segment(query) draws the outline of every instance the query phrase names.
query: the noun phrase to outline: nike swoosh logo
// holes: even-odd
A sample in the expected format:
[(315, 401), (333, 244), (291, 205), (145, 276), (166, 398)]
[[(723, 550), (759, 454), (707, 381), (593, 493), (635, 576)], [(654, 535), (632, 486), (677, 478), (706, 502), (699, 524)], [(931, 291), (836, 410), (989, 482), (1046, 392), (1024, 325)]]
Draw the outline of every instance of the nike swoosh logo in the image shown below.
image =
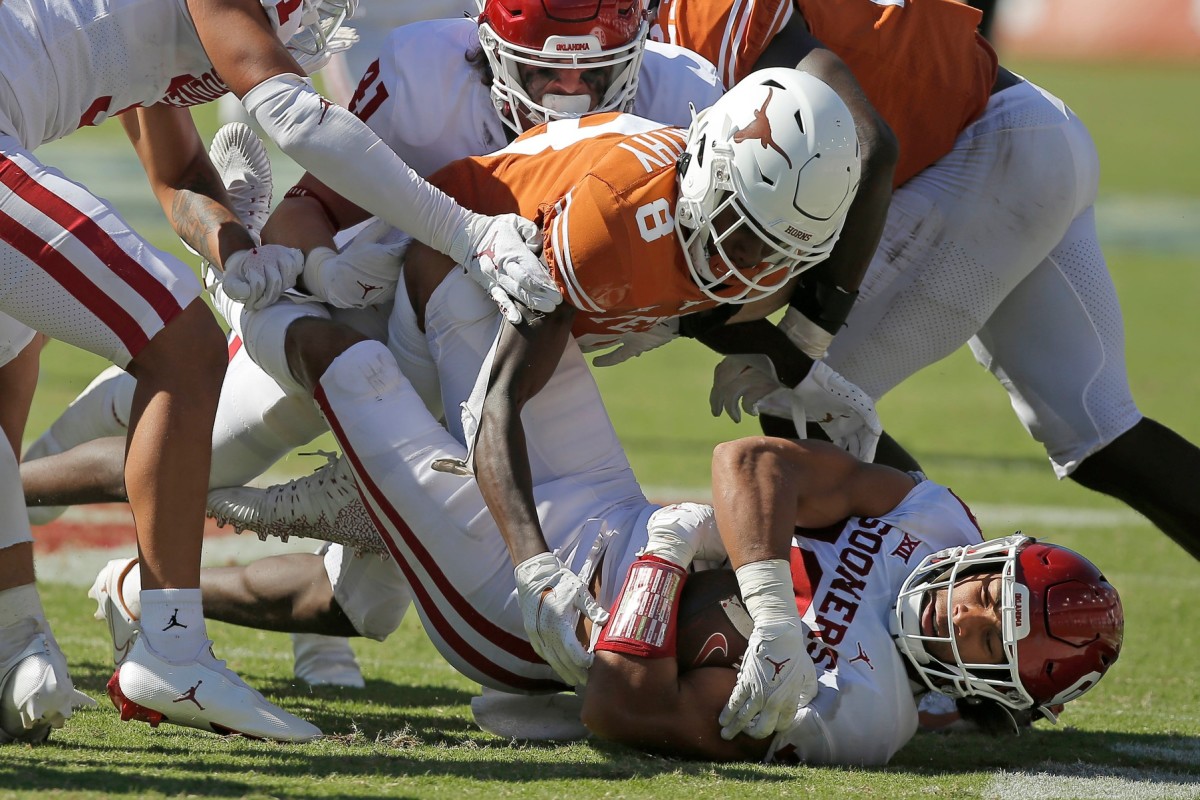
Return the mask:
[(693, 666), (698, 666), (704, 664), (711, 657), (718, 656), (727, 656), (729, 652), (728, 642), (724, 634), (720, 633), (712, 633), (699, 650), (693, 662)]

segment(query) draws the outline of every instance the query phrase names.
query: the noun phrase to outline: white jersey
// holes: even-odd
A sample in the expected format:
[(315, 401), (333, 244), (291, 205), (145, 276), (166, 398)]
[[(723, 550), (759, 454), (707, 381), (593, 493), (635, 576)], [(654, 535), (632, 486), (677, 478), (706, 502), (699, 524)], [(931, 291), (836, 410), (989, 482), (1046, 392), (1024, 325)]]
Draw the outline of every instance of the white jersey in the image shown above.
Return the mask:
[(151, 105), (160, 101), (185, 107), (213, 100), (228, 91), (214, 71), (198, 37), (183, 0), (4, 0), (0, 5), (0, 131), (14, 136), (28, 149), (64, 137), (84, 125), (94, 125), (130, 107)]
[[(214, 101), (229, 91), (214, 69), (200, 41), (185, 0), (0, 0), (0, 133), (15, 136), (27, 150), (61, 138), (86, 125), (95, 125), (130, 108), (161, 103), (183, 108)], [(279, 41), (286, 42), (302, 28), (302, 0), (260, 0)]]
[(944, 548), (983, 541), (980, 531), (968, 508), (947, 488), (922, 480), (893, 511), (877, 519), (851, 518), (842, 526), (820, 531), (796, 531), (791, 558), (798, 611), (811, 631), (808, 651), (817, 669), (820, 690), (811, 704), (800, 710), (794, 724), (774, 739), (769, 757), (775, 761), (853, 765), (883, 765), (913, 736), (918, 726), (916, 687), (908, 678), (905, 662), (890, 634), (892, 607), (904, 581), (925, 556)]
[[(497, 112), (480, 68), (467, 59), (471, 53), (483, 60), (475, 20), (463, 18), (421, 22), (395, 29), (387, 40), (377, 62), (368, 67), (348, 107), (368, 124), (374, 132), (420, 175), (428, 176), (455, 159), (494, 152), (508, 144), (507, 130)], [(666, 124), (685, 128), (691, 122), (690, 103), (700, 110), (714, 103), (725, 91), (712, 65), (701, 57), (677, 46), (649, 42), (644, 55), (633, 114)]]

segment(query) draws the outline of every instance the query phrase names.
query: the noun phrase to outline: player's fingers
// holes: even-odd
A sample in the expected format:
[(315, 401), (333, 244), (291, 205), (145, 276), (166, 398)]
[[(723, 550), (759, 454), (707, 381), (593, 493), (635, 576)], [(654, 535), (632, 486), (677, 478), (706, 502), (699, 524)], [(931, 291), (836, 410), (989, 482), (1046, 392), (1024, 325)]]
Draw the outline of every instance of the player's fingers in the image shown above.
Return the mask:
[(515, 325), (520, 323), (522, 319), (520, 312), (507, 293), (498, 285), (492, 287), (489, 291), (490, 295), (507, 321)]

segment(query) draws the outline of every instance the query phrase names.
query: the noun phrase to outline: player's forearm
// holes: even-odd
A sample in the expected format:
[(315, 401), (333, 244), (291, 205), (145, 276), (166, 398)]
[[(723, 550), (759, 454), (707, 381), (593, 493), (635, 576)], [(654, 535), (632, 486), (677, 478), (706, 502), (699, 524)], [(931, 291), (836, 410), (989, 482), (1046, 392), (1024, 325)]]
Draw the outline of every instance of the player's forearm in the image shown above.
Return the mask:
[(297, 75), (277, 75), (253, 88), (242, 98), (246, 108), (278, 146), (289, 156), (333, 190), (364, 209), (441, 252), (450, 254), (457, 237), (474, 215), (419, 176), (384, 143), (368, 126), (348, 111), (319, 96), (308, 81)]
[(718, 445), (714, 450), (712, 465), (713, 505), (719, 530), (734, 568), (753, 562), (789, 558), (791, 538), (794, 530), (800, 489), (800, 477), (779, 451), (780, 440), (754, 437)]
[(518, 409), (496, 408), (505, 404), (490, 397), (490, 401), (486, 401), (474, 453), (474, 469), (479, 489), (505, 541), (514, 565), (549, 550), (537, 516), (524, 432)]
[(723, 667), (707, 667), (680, 674), (675, 658), (646, 659), (614, 652), (598, 652), (591, 668), (581, 717), (587, 729), (599, 738), (675, 757), (720, 761), (758, 761), (765, 757), (770, 741), (740, 736), (729, 742), (721, 738), (718, 715), (734, 684), (737, 671)]

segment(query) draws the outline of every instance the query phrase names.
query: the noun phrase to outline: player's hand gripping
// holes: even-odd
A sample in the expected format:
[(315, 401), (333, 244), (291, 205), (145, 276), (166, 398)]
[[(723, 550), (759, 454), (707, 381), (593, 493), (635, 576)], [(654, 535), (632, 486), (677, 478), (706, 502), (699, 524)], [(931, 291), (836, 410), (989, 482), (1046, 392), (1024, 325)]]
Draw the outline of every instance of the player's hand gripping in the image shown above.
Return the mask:
[(539, 258), (542, 239), (541, 232), (536, 224), (515, 214), (505, 214), (493, 217), (471, 214), (468, 222), (453, 240), (449, 256), (462, 265), (469, 275), (488, 292), (508, 321), (516, 325), (523, 320), (522, 306), (536, 312), (549, 313), (563, 300), (547, 268)]
[(608, 612), (594, 599), (581, 579), (564, 565), (554, 553), (547, 552), (527, 559), (515, 568), (518, 602), (522, 611), (525, 628), (534, 650), (569, 686), (585, 685), (593, 655), (585, 649), (576, 636), (576, 627), (582, 612), (596, 625), (603, 625), (608, 619)]
[(645, 331), (627, 333), (620, 336), (615, 349), (595, 357), (593, 364), (599, 367), (604, 367), (619, 364), (657, 348), (679, 337), (679, 318), (671, 318), (666, 320), (661, 320)]
[(792, 419), (800, 437), (804, 438), (807, 421), (819, 424), (833, 443), (864, 461), (872, 461), (883, 429), (871, 397), (822, 361), (816, 361), (805, 378), (791, 390), (779, 382), (768, 357), (760, 355), (727, 356), (719, 363), (714, 373), (714, 383), (710, 395), (710, 409), (715, 417), (723, 411), (736, 421), (740, 421), (740, 408), (751, 415), (761, 413)]
[(394, 229), (382, 220), (376, 220), (365, 228), (338, 252), (322, 247), (315, 248), (308, 254), (303, 267), (304, 286), (313, 297), (340, 308), (364, 308), (394, 299), (403, 263), (404, 254), (411, 239), (399, 234), (392, 237), (393, 241), (381, 242)]
[(816, 695), (818, 686), (815, 668), (807, 652), (806, 629), (797, 612), (788, 562), (780, 558), (743, 564), (736, 572), (742, 595), (754, 624), (733, 691), (719, 718), (722, 737), (728, 741), (741, 732), (758, 739), (765, 738), (791, 724), (798, 709), (808, 704)]
[(225, 260), (223, 270), (220, 274), (220, 283), (227, 297), (244, 304), (250, 310), (257, 310), (275, 303), (283, 293), (293, 287), (304, 266), (304, 256), (300, 250), (277, 245), (261, 245), (252, 249), (235, 252)]

